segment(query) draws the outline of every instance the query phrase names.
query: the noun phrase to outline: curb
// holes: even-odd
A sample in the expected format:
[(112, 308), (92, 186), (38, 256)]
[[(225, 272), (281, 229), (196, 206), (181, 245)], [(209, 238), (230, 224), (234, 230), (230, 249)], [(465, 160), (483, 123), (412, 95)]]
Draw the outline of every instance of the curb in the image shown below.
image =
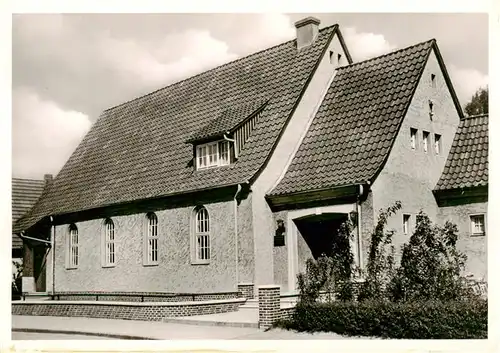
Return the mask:
[(256, 322), (232, 322), (216, 321), (194, 320), (190, 320), (174, 318), (163, 318), (162, 321), (164, 323), (171, 323), (191, 325), (206, 326), (232, 327), (239, 328), (259, 328), (258, 323)]
[(156, 338), (138, 336), (117, 334), (112, 334), (96, 332), (88, 332), (68, 330), (37, 329), (31, 328), (12, 328), (11, 332), (39, 333), (45, 333), (66, 334), (70, 335), (72, 334), (76, 335), (80, 335), (100, 337), (105, 337), (118, 339), (129, 340), (156, 340)]

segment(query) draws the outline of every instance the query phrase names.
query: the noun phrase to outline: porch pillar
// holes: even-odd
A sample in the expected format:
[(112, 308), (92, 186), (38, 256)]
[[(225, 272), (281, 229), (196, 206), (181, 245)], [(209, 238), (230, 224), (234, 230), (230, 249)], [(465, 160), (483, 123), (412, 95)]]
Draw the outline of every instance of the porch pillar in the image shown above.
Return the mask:
[(259, 328), (267, 329), (271, 327), (274, 322), (280, 319), (280, 285), (265, 285), (263, 286), (259, 286), (258, 291), (258, 296), (259, 324)]

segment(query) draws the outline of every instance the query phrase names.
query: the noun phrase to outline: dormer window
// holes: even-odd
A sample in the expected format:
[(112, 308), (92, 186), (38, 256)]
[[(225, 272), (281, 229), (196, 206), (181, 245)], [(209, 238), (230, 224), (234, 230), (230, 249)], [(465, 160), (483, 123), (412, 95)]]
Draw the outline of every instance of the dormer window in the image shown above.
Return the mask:
[(213, 167), (222, 166), (230, 164), (230, 154), (229, 141), (223, 140), (196, 146), (196, 153), (197, 169), (201, 169)]

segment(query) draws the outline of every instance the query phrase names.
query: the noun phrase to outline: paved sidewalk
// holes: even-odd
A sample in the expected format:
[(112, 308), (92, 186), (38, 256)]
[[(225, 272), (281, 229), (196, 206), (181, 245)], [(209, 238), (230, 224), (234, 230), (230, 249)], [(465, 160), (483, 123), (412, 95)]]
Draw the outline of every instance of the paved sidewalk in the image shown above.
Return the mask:
[(212, 326), (200, 326), (172, 323), (151, 322), (143, 321), (99, 319), (94, 318), (35, 316), (28, 316), (12, 315), (12, 330), (18, 332), (35, 332), (85, 334), (125, 339), (155, 339), (159, 340), (178, 339), (232, 339), (259, 332), (259, 329), (253, 328), (224, 327)]
[(288, 340), (333, 339), (350, 339), (334, 333), (320, 333), (310, 334), (276, 329), (265, 332), (256, 328), (249, 328), (218, 326), (213, 326), (173, 323), (138, 321), (85, 318), (38, 316), (28, 316), (12, 315), (12, 331), (30, 333), (37, 332), (51, 334), (71, 334), (68, 339), (72, 336), (84, 334), (91, 335), (97, 339), (101, 338), (130, 339), (181, 340), (198, 339), (227, 339), (250, 340), (260, 339), (265, 340), (283, 339)]

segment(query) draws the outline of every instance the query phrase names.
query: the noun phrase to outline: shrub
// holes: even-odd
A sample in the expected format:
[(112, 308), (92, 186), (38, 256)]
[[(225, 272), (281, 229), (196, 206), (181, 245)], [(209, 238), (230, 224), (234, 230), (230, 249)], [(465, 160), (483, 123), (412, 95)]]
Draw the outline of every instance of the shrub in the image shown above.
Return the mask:
[(458, 237), (458, 227), (450, 222), (445, 223), (444, 227), (433, 225), (428, 216), (421, 211), (416, 218), (416, 226), (408, 244), (403, 245), (401, 264), (392, 278), (389, 288), (391, 300), (457, 300), (474, 295), (467, 285), (466, 280), (461, 274), (465, 264), (466, 256), (456, 249), (456, 244)]
[(427, 339), (466, 339), (487, 338), (487, 301), (483, 300), (470, 301), (432, 301), (396, 302), (368, 300), (361, 302), (299, 303), (291, 319), (279, 322), (280, 327), (302, 331), (325, 331), (354, 336), (376, 336), (386, 338)]
[(22, 292), (22, 276), (23, 266), (22, 262), (12, 261), (12, 265), (14, 265), (16, 270), (15, 271), (12, 276), (12, 299), (15, 300), (15, 299), (19, 299)]

